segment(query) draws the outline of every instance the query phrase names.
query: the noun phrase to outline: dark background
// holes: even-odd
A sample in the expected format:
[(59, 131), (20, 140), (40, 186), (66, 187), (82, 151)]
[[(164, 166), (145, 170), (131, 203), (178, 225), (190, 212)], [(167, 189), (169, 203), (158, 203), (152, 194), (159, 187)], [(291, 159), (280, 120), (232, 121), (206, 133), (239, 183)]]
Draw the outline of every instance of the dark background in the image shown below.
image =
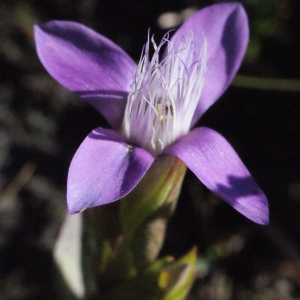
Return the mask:
[[(300, 82), (289, 82), (300, 77), (300, 2), (296, 0), (243, 0), (250, 22), (251, 39), (245, 59), (239, 74), (255, 77), (264, 84), (260, 87), (245, 77), (239, 77), (216, 104), (210, 108), (199, 123), (220, 131), (233, 145), (269, 199), (270, 211), (270, 226), (260, 226), (251, 222), (206, 190), (191, 172), (187, 173), (177, 209), (171, 221), (162, 254), (182, 255), (194, 245), (198, 245), (199, 255), (197, 278), (189, 299), (224, 300), (230, 299), (279, 300), (300, 299), (300, 151)], [(189, 7), (200, 8), (217, 1), (185, 0), (127, 0), (79, 0), (43, 1), (1, 0), (0, 5), (0, 223), (0, 300), (19, 299), (76, 299), (58, 283), (59, 273), (52, 257), (52, 251), (66, 213), (65, 192), (68, 167), (72, 157), (83, 138), (94, 128), (107, 125), (104, 119), (92, 108), (56, 83), (44, 70), (36, 55), (32, 29), (34, 23), (40, 24), (53, 19), (74, 20), (91, 27), (120, 45), (137, 61), (150, 28), (158, 41), (167, 30), (160, 27), (157, 21), (162, 14), (171, 11), (179, 13)], [(281, 78), (280, 84), (271, 79), (262, 81), (258, 78)]]

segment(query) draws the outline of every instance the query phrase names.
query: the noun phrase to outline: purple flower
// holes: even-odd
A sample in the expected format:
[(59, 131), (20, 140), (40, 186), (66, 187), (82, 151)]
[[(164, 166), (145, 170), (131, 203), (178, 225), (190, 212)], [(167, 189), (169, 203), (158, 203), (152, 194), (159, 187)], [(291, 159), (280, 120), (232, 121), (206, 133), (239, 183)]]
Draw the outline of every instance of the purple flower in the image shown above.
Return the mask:
[[(158, 46), (150, 37), (143, 51), (138, 67), (126, 53), (111, 41), (81, 24), (64, 21), (52, 21), (40, 26), (35, 26), (35, 37), (39, 58), (49, 73), (60, 83), (93, 105), (107, 120), (113, 129), (96, 128), (86, 137), (75, 154), (69, 169), (67, 195), (69, 211), (74, 213), (86, 208), (109, 203), (121, 198), (130, 192), (143, 177), (156, 158), (164, 154), (171, 154), (180, 158), (205, 186), (251, 220), (261, 224), (268, 224), (268, 206), (266, 198), (235, 151), (222, 135), (210, 128), (202, 127), (191, 129), (204, 112), (218, 99), (228, 86), (240, 66), (247, 45), (249, 32), (247, 17), (242, 6), (236, 2), (215, 5), (202, 9), (189, 19), (179, 28), (170, 40), (167, 34)], [(154, 55), (149, 58), (149, 48), (152, 44), (154, 48)], [(160, 49), (165, 44), (167, 49), (162, 55)]]

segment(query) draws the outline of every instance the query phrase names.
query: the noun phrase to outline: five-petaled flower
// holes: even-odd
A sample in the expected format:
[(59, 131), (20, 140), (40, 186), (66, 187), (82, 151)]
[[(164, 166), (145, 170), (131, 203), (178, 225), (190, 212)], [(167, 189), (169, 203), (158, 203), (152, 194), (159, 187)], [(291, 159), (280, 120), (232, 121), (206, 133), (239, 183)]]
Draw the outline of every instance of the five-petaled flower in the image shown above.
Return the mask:
[[(263, 224), (268, 223), (268, 206), (266, 198), (235, 151), (222, 135), (212, 129), (205, 127), (192, 129), (196, 122), (203, 114), (219, 97), (229, 85), (240, 65), (247, 46), (249, 33), (247, 17), (243, 7), (237, 3), (225, 3), (210, 6), (199, 11), (184, 23), (169, 40), (168, 33), (158, 46), (149, 36), (138, 67), (126, 53), (111, 41), (81, 24), (65, 21), (52, 21), (40, 26), (35, 26), (35, 38), (39, 57), (45, 68), (58, 82), (90, 103), (107, 119), (113, 129), (98, 128), (92, 131), (81, 144), (74, 157), (70, 166), (68, 178), (67, 196), (69, 211), (74, 213), (86, 208), (109, 203), (121, 198), (130, 192), (143, 177), (154, 161), (161, 155), (170, 154), (180, 158), (205, 186), (251, 220)], [(149, 48), (152, 44), (154, 48), (154, 55), (149, 58)], [(166, 45), (165, 51), (161, 54), (162, 45)]]

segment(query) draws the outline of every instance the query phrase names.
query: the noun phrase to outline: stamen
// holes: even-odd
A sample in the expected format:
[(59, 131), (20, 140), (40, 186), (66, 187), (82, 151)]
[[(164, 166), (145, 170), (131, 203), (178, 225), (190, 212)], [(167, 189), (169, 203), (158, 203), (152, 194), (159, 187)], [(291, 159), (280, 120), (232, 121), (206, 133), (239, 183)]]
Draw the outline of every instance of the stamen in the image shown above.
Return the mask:
[[(158, 155), (166, 147), (172, 143), (179, 137), (187, 133), (190, 129), (192, 119), (203, 89), (206, 66), (206, 58), (207, 44), (204, 37), (201, 50), (196, 61), (194, 61), (194, 37), (191, 31), (190, 37), (182, 36), (182, 41), (178, 48), (174, 48), (173, 42), (169, 40), (169, 33), (166, 34), (159, 45), (156, 44), (153, 37), (151, 37), (151, 43), (154, 49), (154, 53), (150, 61), (149, 55), (150, 37), (144, 47), (129, 94), (124, 116), (122, 131), (129, 141), (137, 144), (146, 149), (154, 155)], [(167, 43), (168, 54), (160, 61), (160, 54), (161, 48)]]

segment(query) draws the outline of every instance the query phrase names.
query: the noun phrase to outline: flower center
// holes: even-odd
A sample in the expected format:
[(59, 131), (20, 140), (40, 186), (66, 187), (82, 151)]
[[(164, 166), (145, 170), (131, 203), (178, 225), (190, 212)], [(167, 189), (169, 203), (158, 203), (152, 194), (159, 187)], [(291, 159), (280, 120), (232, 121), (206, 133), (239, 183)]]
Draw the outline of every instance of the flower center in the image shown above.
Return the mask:
[[(204, 39), (195, 61), (194, 37), (191, 31), (190, 37), (182, 36), (179, 46), (174, 47), (173, 42), (169, 40), (168, 33), (157, 46), (152, 36), (151, 43), (154, 49), (154, 54), (150, 60), (149, 56), (150, 38), (145, 46), (131, 86), (125, 111), (122, 127), (122, 131), (128, 140), (139, 145), (150, 152), (155, 156), (159, 154), (179, 137), (187, 133), (190, 129), (193, 116), (201, 95), (204, 82), (204, 77), (206, 70), (206, 51), (207, 49), (206, 40)], [(167, 44), (167, 53), (160, 61), (160, 50), (164, 44)]]

